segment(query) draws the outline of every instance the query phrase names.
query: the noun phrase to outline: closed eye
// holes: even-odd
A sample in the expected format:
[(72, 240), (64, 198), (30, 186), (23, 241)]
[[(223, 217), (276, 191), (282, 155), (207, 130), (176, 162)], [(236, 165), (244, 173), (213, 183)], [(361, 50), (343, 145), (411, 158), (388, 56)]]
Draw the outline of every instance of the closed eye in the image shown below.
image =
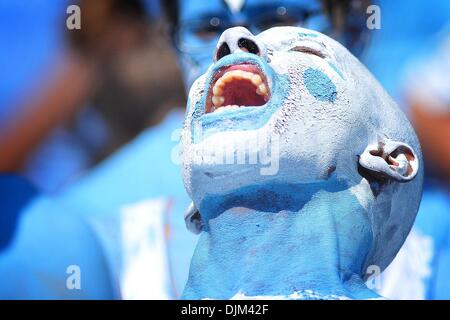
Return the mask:
[(308, 54), (315, 55), (323, 59), (325, 58), (325, 55), (321, 52), (312, 48), (304, 46), (297, 46), (292, 48), (288, 51), (293, 51), (300, 52)]

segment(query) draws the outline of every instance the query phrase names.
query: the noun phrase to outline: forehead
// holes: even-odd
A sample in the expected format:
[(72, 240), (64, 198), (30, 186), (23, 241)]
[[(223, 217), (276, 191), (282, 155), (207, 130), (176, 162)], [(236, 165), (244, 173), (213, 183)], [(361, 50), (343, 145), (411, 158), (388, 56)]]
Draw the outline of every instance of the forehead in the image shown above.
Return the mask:
[(275, 7), (290, 6), (303, 7), (309, 10), (315, 10), (320, 9), (321, 5), (319, 0), (207, 0), (209, 1), (201, 0), (182, 0), (184, 1), (179, 1), (180, 19), (183, 20), (213, 15), (232, 15), (241, 16), (244, 18), (250, 18), (250, 16), (246, 16), (247, 13), (251, 13), (258, 10), (270, 9)]

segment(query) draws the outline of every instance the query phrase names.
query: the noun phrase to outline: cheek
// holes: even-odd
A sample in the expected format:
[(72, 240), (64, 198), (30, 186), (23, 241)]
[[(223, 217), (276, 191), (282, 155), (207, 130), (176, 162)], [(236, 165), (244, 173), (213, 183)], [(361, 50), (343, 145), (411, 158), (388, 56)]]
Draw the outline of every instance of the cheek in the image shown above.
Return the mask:
[(303, 55), (299, 59), (299, 54), (295, 53), (288, 53), (284, 52), (273, 56), (271, 65), (277, 73), (289, 74), (292, 83), (301, 87), (297, 89), (304, 94), (314, 97), (318, 102), (335, 103), (338, 98), (338, 89), (336, 85), (336, 81), (341, 85), (344, 79), (342, 74), (335, 66), (324, 60), (319, 60), (315, 57), (311, 58)]
[(273, 54), (270, 58), (270, 65), (276, 73), (286, 75), (293, 72), (291, 72), (292, 66), (298, 67), (298, 71), (302, 70), (301, 69), (300, 63), (295, 59), (293, 55), (286, 52), (278, 52)]
[(337, 92), (336, 86), (333, 82), (325, 73), (318, 69), (311, 68), (307, 68), (303, 74), (303, 81), (306, 88), (311, 95), (315, 98), (320, 101), (324, 101), (333, 102), (336, 100)]

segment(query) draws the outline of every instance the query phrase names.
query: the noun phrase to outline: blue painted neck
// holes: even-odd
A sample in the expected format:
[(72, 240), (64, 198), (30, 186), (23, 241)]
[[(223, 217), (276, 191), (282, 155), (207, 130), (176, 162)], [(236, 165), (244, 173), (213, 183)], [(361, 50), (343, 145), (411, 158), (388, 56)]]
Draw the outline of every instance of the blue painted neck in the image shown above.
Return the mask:
[(345, 184), (330, 180), (320, 183), (297, 185), (276, 185), (244, 188), (230, 195), (223, 195), (205, 199), (200, 209), (206, 230), (201, 236), (191, 263), (190, 275), (183, 296), (188, 299), (212, 298), (217, 299), (228, 299), (239, 293), (249, 296), (288, 296), (294, 293), (310, 290), (321, 296), (342, 296), (359, 299), (379, 297), (365, 286), (361, 277), (364, 261), (372, 243), (371, 226), (364, 210)]

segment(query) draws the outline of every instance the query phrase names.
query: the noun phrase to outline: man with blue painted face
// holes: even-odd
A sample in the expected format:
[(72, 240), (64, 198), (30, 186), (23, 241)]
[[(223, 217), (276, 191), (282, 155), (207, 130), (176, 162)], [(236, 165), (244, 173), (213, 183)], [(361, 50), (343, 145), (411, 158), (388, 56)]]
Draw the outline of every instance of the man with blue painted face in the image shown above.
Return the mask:
[(376, 294), (367, 289), (363, 281), (374, 267), (383, 270), (392, 260), (403, 243), (413, 222), (419, 205), (423, 178), (422, 159), (417, 137), (405, 116), (367, 70), (341, 45), (320, 33), (307, 29), (292, 27), (272, 28), (257, 35), (242, 27), (226, 29), (219, 40), (213, 64), (191, 87), (182, 136), (183, 182), (194, 204), (186, 218), (187, 228), (201, 234), (192, 260), (189, 277), (183, 296), (188, 299), (222, 299), (265, 296), (300, 299), (377, 298)]
[[(10, 240), (7, 248), (0, 252), (0, 298), (80, 298), (169, 299), (179, 297), (187, 280), (189, 265), (197, 238), (185, 230), (183, 214), (190, 201), (182, 184), (177, 147), (184, 113), (174, 110), (158, 125), (147, 130), (80, 180), (55, 196), (35, 196), (21, 209), (15, 234)], [(362, 1), (216, 0), (163, 1), (170, 23), (170, 32), (187, 90), (198, 76), (210, 65), (217, 40), (225, 29), (242, 24), (256, 34), (273, 26), (284, 25), (302, 26), (328, 34), (339, 40), (356, 53), (360, 51), (365, 41), (365, 10), (368, 1)]]

